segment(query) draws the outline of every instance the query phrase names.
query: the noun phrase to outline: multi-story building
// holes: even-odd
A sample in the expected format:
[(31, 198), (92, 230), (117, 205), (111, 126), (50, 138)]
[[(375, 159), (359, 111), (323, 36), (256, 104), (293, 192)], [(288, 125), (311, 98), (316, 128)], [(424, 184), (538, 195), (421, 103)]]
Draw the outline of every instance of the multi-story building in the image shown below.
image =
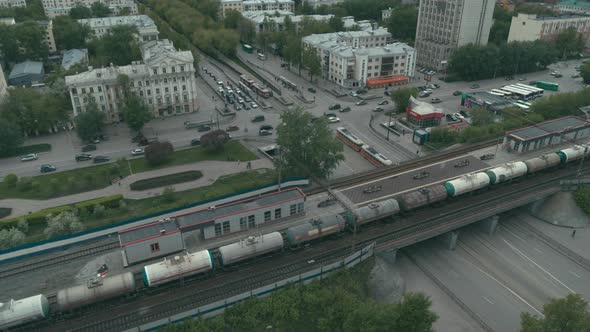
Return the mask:
[(145, 42), (154, 40), (158, 40), (159, 33), (156, 24), (146, 15), (135, 15), (133, 16), (120, 16), (97, 18), (83, 19), (79, 19), (78, 22), (89, 27), (96, 38), (100, 38), (110, 33), (114, 27), (123, 25), (136, 27), (139, 35), (140, 41)]
[(494, 0), (420, 0), (415, 44), (417, 55), (417, 63), (422, 66), (437, 70), (444, 68), (454, 50), (458, 47), (469, 44), (487, 45), (489, 34), (492, 24), (492, 18), (495, 2)]
[(308, 4), (314, 8), (316, 8), (323, 5), (330, 6), (340, 3), (344, 2), (344, 0), (305, 0)]
[(390, 18), (392, 14), (394, 9), (393, 10), (390, 6), (388, 9), (385, 9), (381, 11), (382, 15), (381, 19), (384, 21)]
[(26, 1), (24, 0), (0, 0), (0, 8), (5, 8), (22, 7), (26, 7)]
[(1, 63), (0, 65), (0, 102), (7, 94), (7, 88), (8, 88), (7, 84), (3, 70)]
[(285, 19), (288, 15), (296, 30), (300, 29), (302, 23), (305, 19), (323, 22), (327, 22), (335, 15), (295, 15), (289, 11), (248, 11), (242, 12), (242, 16), (247, 20), (253, 23), (257, 32), (268, 30), (271, 31), (283, 31), (284, 28)]
[(56, 46), (53, 30), (53, 23), (52, 19), (47, 21), (37, 21), (37, 24), (43, 29), (44, 33), (44, 42), (47, 46), (50, 53), (54, 53), (57, 51)]
[(293, 0), (222, 0), (220, 3), (220, 9), (222, 16), (225, 16), (227, 10), (234, 10), (239, 12), (254, 11), (287, 11), (294, 12), (295, 8), (295, 4)]
[(161, 40), (143, 43), (140, 47), (143, 61), (134, 61), (131, 65), (115, 67), (95, 68), (89, 67), (89, 71), (71, 76), (66, 76), (65, 81), (71, 98), (74, 116), (84, 111), (90, 100), (95, 101), (101, 111), (106, 112), (106, 122), (117, 122), (122, 119), (121, 110), (123, 100), (123, 88), (119, 80), (119, 75), (126, 75), (129, 79), (129, 87), (131, 91), (141, 97), (155, 116), (161, 117), (198, 111), (194, 61), (192, 53), (188, 51), (177, 51), (169, 40)]
[(132, 15), (138, 15), (138, 8), (133, 0), (61, 0), (42, 0), (42, 4), (44, 9), (45, 15), (50, 18), (54, 18), (57, 16), (68, 15), (71, 9), (79, 5), (89, 7), (95, 2), (99, 2), (107, 6), (113, 14), (118, 15), (121, 11), (125, 11)]
[(590, 2), (581, 1), (575, 0), (569, 0), (565, 1), (562, 1), (554, 7), (561, 12), (575, 14), (590, 14)]
[(570, 28), (574, 28), (585, 42), (586, 46), (590, 46), (590, 17), (578, 15), (553, 17), (539, 17), (533, 14), (525, 14), (519, 13), (517, 17), (513, 17), (507, 42), (516, 41), (553, 40), (557, 39), (560, 33)]

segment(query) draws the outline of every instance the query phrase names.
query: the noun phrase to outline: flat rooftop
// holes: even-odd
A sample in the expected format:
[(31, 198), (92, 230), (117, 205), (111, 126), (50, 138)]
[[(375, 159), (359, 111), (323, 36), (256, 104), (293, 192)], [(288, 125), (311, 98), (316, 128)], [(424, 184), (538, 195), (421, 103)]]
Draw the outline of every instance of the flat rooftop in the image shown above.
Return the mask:
[(544, 122), (537, 125), (515, 130), (507, 133), (507, 136), (512, 136), (524, 140), (559, 133), (563, 131), (586, 126), (590, 126), (590, 122), (584, 120), (578, 117), (570, 116)]
[(300, 190), (296, 188), (286, 190), (272, 193), (220, 206), (213, 208), (204, 209), (187, 214), (178, 216), (175, 219), (181, 229), (198, 225), (202, 225), (213, 222), (217, 219), (240, 213), (244, 211), (261, 209), (266, 206), (271, 206), (301, 198), (306, 196)]
[(121, 245), (125, 245), (125, 244), (155, 237), (176, 231), (178, 230), (178, 226), (175, 220), (170, 218), (152, 223), (123, 230), (118, 233)]

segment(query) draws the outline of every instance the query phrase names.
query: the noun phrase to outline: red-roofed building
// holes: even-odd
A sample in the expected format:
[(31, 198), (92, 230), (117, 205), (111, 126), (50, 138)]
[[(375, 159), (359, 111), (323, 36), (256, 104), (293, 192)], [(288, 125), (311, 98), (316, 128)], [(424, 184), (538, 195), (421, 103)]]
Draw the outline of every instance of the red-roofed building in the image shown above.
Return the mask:
[(417, 100), (411, 96), (406, 110), (406, 121), (418, 127), (423, 128), (434, 127), (440, 125), (441, 120), (444, 116), (444, 114), (441, 110), (436, 108), (431, 104)]

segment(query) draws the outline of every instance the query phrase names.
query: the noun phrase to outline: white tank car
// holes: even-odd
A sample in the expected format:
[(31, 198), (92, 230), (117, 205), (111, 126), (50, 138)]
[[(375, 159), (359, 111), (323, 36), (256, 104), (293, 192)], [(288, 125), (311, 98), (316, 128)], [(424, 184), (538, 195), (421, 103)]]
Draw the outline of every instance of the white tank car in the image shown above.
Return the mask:
[(287, 229), (286, 234), (286, 238), (290, 245), (296, 245), (316, 239), (325, 236), (342, 231), (346, 225), (344, 218), (339, 213), (334, 215), (329, 215), (316, 220), (315, 219), (300, 225), (294, 226)]
[(556, 153), (561, 157), (561, 163), (566, 163), (579, 159), (586, 154), (587, 155), (589, 150), (588, 146), (578, 145), (573, 146), (573, 147), (560, 150)]
[(135, 279), (131, 272), (125, 273), (104, 278), (97, 277), (89, 280), (84, 284), (75, 286), (65, 289), (59, 291), (57, 295), (57, 307), (59, 311), (66, 311), (78, 308), (85, 305), (105, 300), (111, 298), (135, 292)]
[(490, 178), (487, 174), (483, 172), (473, 173), (465, 175), (457, 179), (445, 182), (444, 185), (450, 197), (454, 197), (486, 187), (490, 184)]
[(366, 206), (354, 210), (354, 213), (358, 219), (356, 220), (356, 224), (359, 225), (370, 222), (374, 220), (399, 213), (400, 209), (398, 201), (394, 199), (388, 199), (383, 201), (370, 203)]
[(491, 184), (496, 184), (507, 181), (511, 179), (519, 177), (526, 174), (528, 169), (526, 164), (520, 160), (515, 162), (510, 162), (494, 168), (484, 171), (489, 176)]
[(205, 250), (197, 252), (174, 256), (170, 259), (165, 259), (161, 262), (144, 266), (142, 270), (142, 276), (144, 284), (148, 287), (152, 287), (175, 280), (194, 275), (211, 271), (213, 269), (214, 265), (212, 257), (208, 250)]
[(282, 235), (278, 232), (271, 233), (258, 236), (251, 236), (239, 242), (220, 247), (219, 249), (221, 264), (225, 266), (239, 262), (244, 260), (275, 251), (281, 250), (284, 244)]
[(10, 300), (10, 302), (0, 303), (0, 330), (2, 330), (19, 325), (42, 319), (48, 316), (49, 312), (49, 306), (47, 298), (43, 295), (37, 295), (19, 300)]
[(528, 173), (531, 174), (559, 165), (561, 162), (561, 157), (556, 153), (552, 153), (548, 154), (542, 155), (541, 156), (529, 159), (524, 161), (527, 167)]

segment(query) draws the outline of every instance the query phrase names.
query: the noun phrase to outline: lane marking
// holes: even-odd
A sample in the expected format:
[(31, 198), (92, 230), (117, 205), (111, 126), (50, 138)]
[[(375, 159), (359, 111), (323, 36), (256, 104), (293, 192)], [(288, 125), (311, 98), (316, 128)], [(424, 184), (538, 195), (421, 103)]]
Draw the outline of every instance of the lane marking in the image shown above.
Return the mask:
[(482, 297), (485, 301), (493, 305), (494, 305), (494, 302), (493, 302), (488, 298), (484, 296), (485, 297)]
[(570, 271), (568, 272), (578, 278), (581, 278), (581, 276), (576, 273), (572, 271)]
[(527, 256), (521, 251), (515, 247), (510, 243), (507, 240), (503, 239), (503, 240), (509, 247), (520, 255), (527, 260), (533, 264), (538, 268), (564, 287), (572, 293), (575, 294), (576, 292), (574, 291), (562, 282), (548, 271), (546, 270)]

